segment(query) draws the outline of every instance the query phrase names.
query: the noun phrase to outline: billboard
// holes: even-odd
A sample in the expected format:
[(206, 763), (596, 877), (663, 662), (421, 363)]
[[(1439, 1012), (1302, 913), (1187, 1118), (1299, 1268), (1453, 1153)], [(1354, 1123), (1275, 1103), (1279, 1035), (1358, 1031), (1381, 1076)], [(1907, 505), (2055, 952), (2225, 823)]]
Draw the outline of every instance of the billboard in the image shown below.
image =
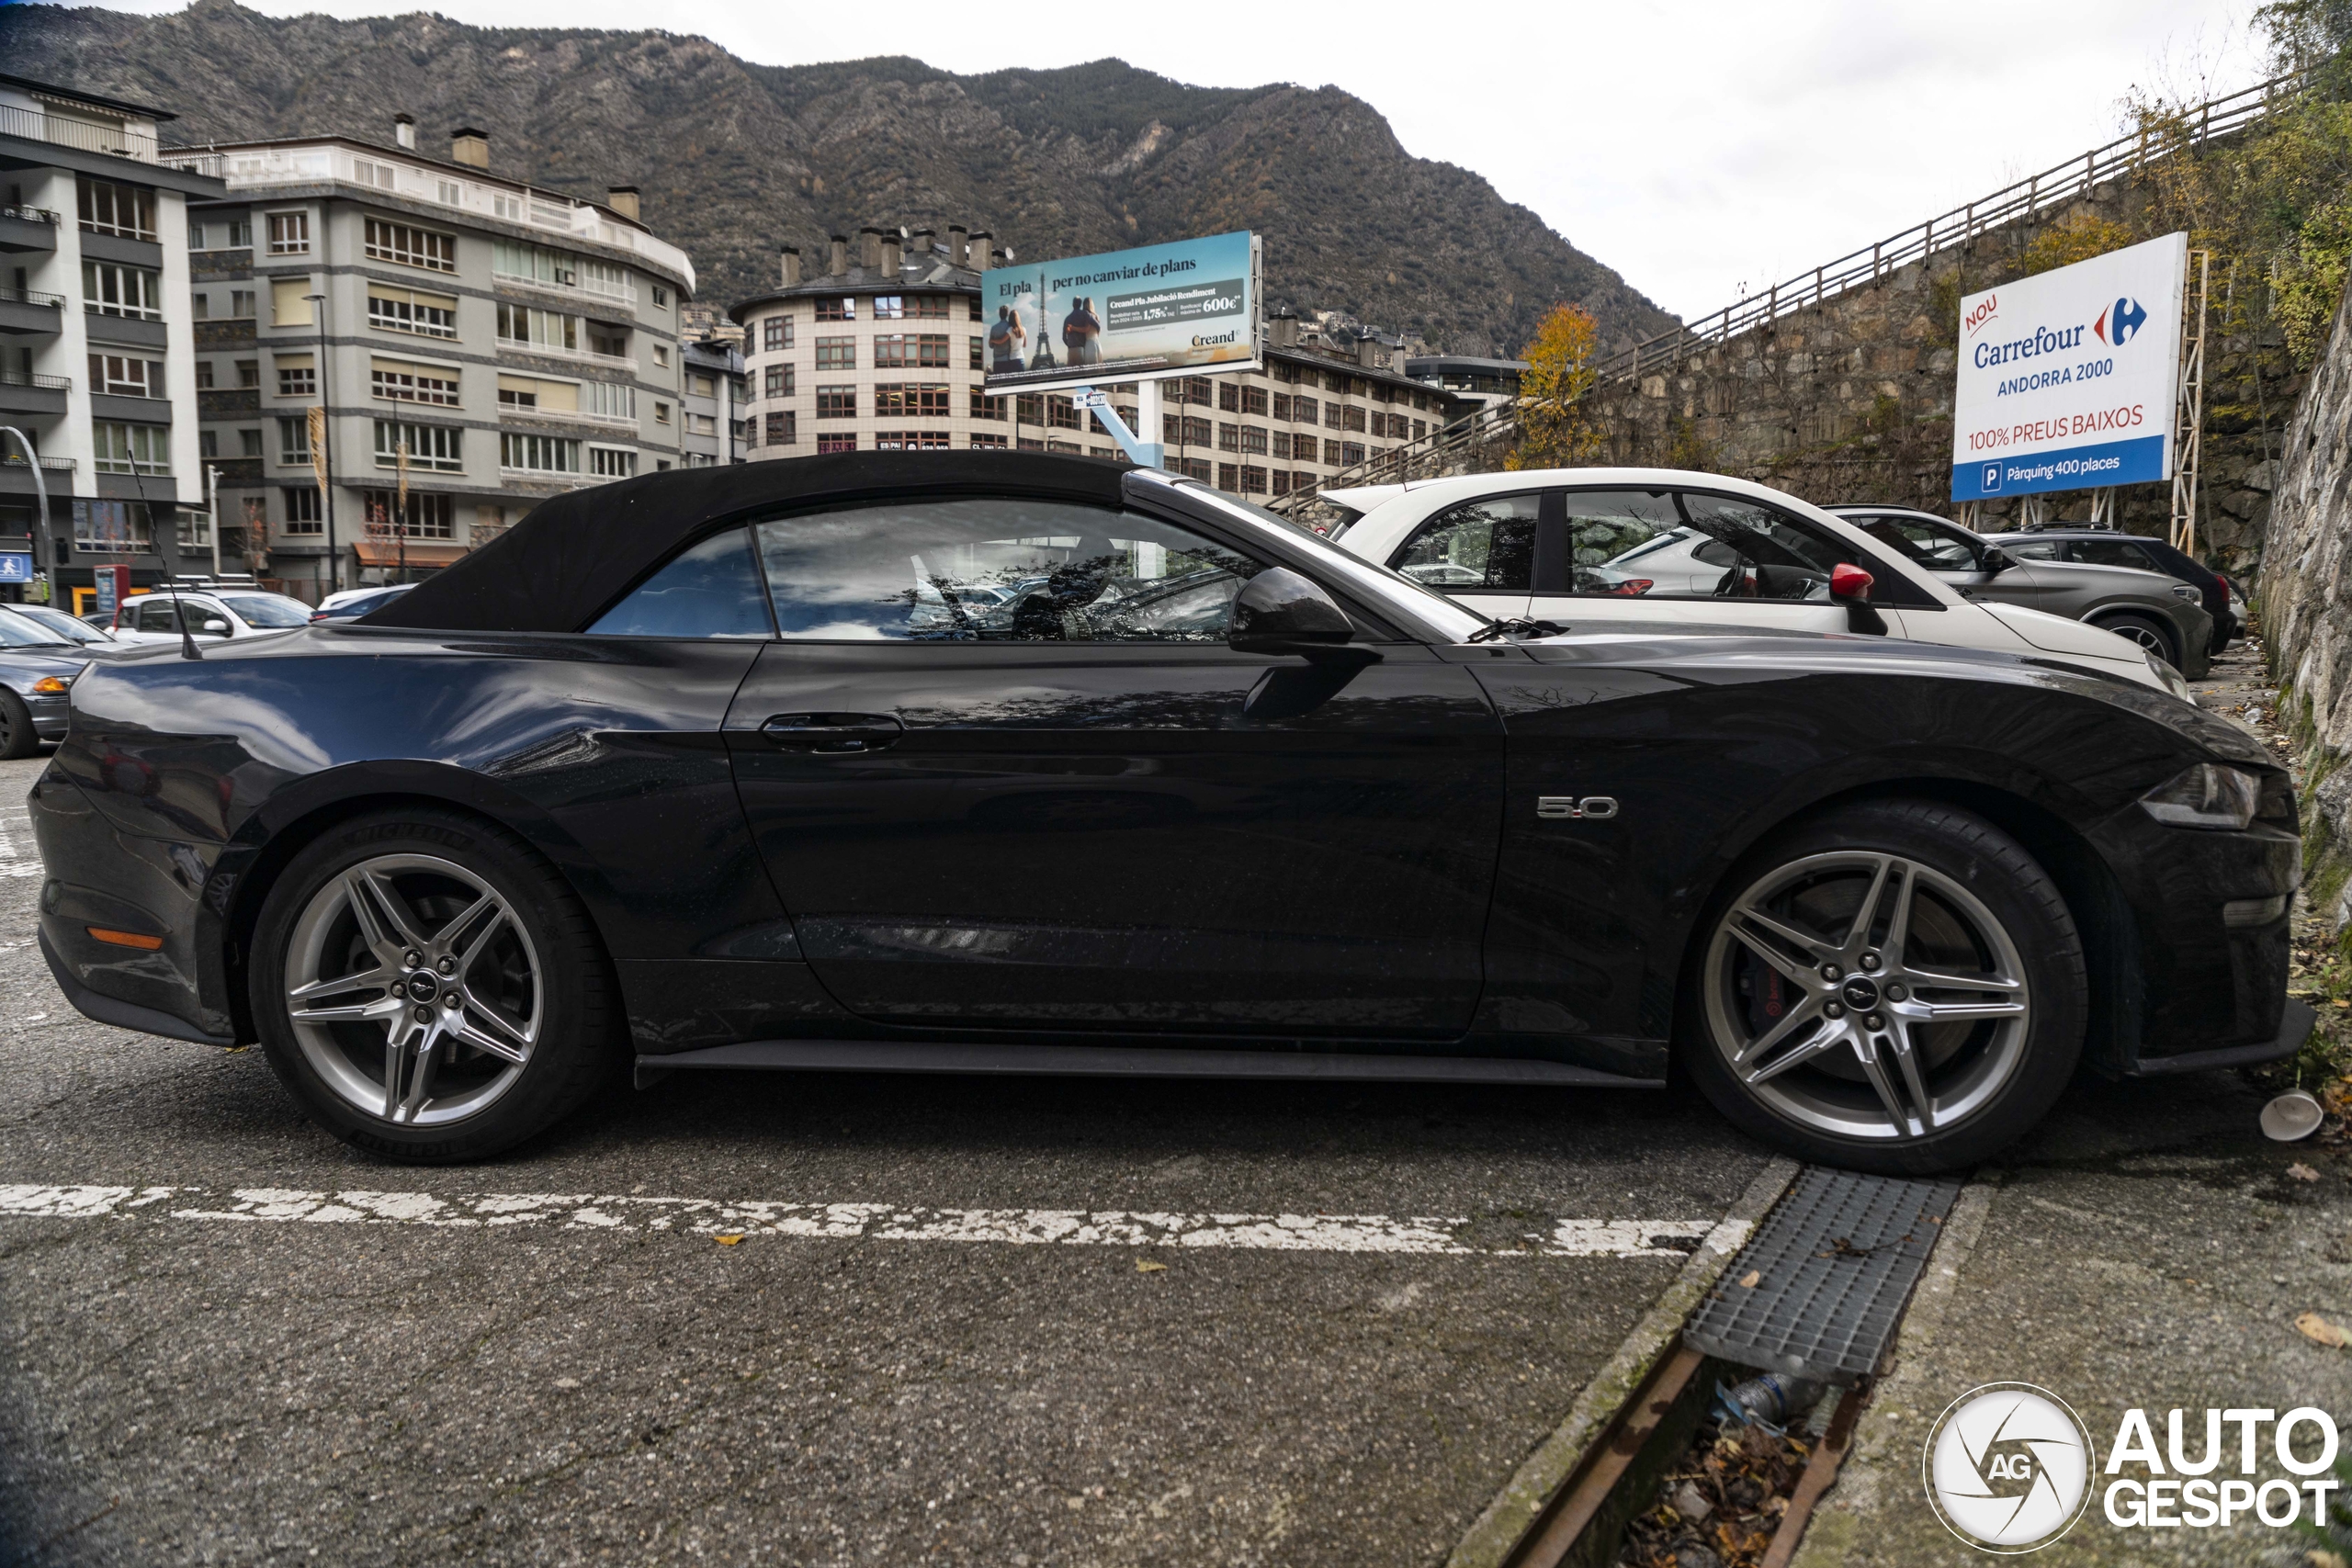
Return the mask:
[(1962, 299), (1951, 494), (1956, 502), (2171, 479), (2176, 460), (2176, 419), (2188, 236), (2177, 233), (1976, 294)]
[(1114, 253), (990, 268), (981, 277), (981, 297), (987, 331), (985, 390), (991, 394), (1256, 367), (1259, 364), (1260, 242), (1252, 232), (1238, 231)]

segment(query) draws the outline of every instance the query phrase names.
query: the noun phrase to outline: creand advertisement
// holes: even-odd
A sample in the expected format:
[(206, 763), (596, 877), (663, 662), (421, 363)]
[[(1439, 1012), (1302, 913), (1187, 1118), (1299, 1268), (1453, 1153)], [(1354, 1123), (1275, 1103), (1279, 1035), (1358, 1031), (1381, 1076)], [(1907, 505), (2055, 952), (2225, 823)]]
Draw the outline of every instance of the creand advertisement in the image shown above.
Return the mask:
[(1961, 502), (2171, 479), (2188, 236), (2177, 233), (1968, 297), (1961, 304), (1951, 498)]
[(1259, 363), (1260, 243), (1250, 231), (1235, 232), (1133, 250), (989, 269), (981, 278), (987, 366), (984, 386), (989, 393), (1145, 379), (1253, 367)]

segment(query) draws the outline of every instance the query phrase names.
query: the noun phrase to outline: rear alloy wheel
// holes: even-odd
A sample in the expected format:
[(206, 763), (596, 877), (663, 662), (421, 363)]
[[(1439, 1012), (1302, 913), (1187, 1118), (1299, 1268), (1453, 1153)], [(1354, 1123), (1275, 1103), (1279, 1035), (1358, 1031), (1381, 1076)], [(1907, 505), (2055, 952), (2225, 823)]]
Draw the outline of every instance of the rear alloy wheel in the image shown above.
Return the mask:
[(33, 755), (39, 748), (39, 737), (28, 706), (17, 694), (5, 687), (0, 687), (0, 760), (18, 760)]
[(1860, 807), (1801, 827), (1738, 874), (1736, 893), (1716, 910), (1697, 976), (1696, 1012), (1705, 1038), (1689, 1056), (1694, 1077), (1722, 1111), (1752, 1133), (1824, 1163), (1905, 1174), (1946, 1169), (1989, 1156), (2038, 1122), (2067, 1081), (2079, 1056), (2086, 1009), (2083, 957), (2072, 919), (2054, 885), (2019, 843), (1973, 814), (1932, 802), (1883, 802)]
[(573, 1108), (616, 1059), (606, 967), (584, 911), (549, 867), (505, 833), (466, 818), (423, 811), (348, 824), (298, 854), (264, 906), (252, 980), (254, 1014), (276, 1067), (318, 1121), (347, 1142), (398, 1159), (430, 1162), (478, 1159), (537, 1133)]
[(2163, 625), (2152, 618), (2135, 614), (2114, 615), (2096, 623), (2101, 628), (2131, 640), (2177, 669), (2182, 661), (2175, 649), (2172, 636)]

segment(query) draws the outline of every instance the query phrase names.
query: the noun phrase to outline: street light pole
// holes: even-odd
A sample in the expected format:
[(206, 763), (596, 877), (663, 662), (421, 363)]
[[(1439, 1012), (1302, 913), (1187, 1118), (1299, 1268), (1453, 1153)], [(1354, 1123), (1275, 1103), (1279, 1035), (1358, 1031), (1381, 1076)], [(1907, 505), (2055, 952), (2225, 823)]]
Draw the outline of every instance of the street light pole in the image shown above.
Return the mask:
[(328, 363), (329, 344), (326, 324), (326, 296), (321, 292), (303, 297), (314, 305), (318, 340), (317, 373), (322, 416), (322, 446), (325, 480), (322, 489), (326, 540), (329, 549), (329, 593), (340, 591), (340, 565), (333, 491), (332, 423), (332, 383)]

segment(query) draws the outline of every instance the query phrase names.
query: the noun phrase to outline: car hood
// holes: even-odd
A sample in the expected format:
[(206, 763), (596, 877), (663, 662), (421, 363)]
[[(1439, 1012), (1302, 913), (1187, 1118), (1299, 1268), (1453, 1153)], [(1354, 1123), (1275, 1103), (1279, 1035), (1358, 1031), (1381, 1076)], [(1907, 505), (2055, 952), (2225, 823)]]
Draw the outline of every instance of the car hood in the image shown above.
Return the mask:
[(0, 680), (13, 683), (18, 677), (28, 682), (48, 676), (70, 677), (78, 673), (93, 660), (91, 655), (62, 649), (0, 649)]
[(2140, 648), (2113, 633), (2043, 611), (1979, 600), (1978, 606), (2000, 621), (2034, 648), (2049, 653), (2129, 661), (2142, 659)]

